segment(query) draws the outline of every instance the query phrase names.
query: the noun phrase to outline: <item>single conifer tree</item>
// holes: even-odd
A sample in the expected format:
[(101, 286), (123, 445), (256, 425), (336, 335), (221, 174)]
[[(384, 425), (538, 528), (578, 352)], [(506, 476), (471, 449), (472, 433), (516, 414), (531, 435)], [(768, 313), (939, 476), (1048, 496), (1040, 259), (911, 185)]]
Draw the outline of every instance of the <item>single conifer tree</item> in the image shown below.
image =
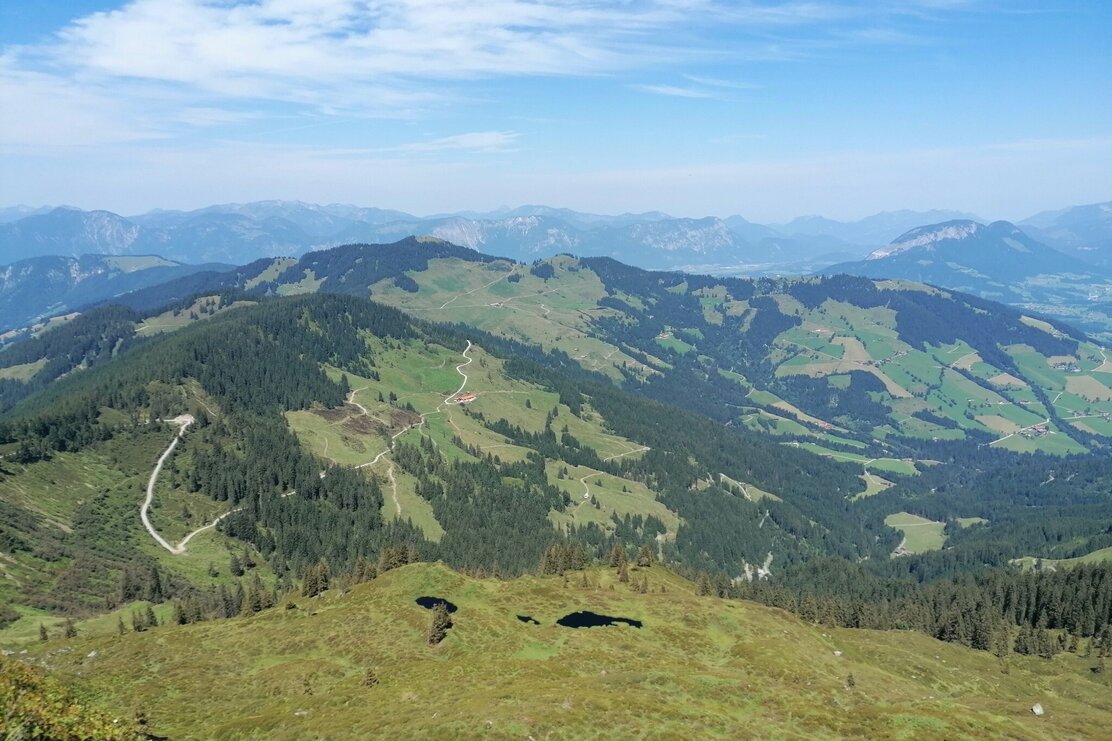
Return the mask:
[(427, 637), (427, 641), (430, 646), (438, 645), (446, 636), (448, 629), (452, 627), (452, 622), (446, 605), (442, 601), (433, 607)]

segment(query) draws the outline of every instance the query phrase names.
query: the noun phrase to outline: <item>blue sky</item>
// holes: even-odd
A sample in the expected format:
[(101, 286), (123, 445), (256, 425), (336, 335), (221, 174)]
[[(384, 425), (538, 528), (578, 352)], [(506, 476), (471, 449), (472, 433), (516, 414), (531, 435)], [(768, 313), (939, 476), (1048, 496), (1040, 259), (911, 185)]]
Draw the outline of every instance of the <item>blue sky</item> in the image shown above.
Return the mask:
[(844, 220), (891, 209), (953, 208), (1013, 220), (1042, 209), (1112, 199), (1112, 3), (961, 0), (762, 2), (699, 0), (253, 0), (139, 0), (125, 2), (0, 2), (0, 204), (69, 204), (128, 213), (270, 198), (349, 202), (425, 213), (537, 203), (601, 212), (659, 210), (690, 216), (739, 214), (760, 222), (816, 213)]

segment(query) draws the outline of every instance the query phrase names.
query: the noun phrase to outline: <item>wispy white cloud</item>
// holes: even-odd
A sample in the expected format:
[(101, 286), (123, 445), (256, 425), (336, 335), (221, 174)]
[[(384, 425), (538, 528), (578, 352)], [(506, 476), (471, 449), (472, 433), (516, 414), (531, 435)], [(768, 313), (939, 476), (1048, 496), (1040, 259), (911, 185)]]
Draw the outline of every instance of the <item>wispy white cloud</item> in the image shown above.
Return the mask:
[(761, 86), (750, 82), (717, 78), (697, 75), (685, 74), (684, 78), (699, 85), (736, 90), (751, 90), (760, 89)]
[[(523, 76), (590, 76), (658, 69), (728, 58), (766, 58), (786, 54), (782, 44), (756, 39), (747, 45), (715, 36), (725, 27), (746, 33), (789, 26), (805, 27), (852, 15), (844, 2), (690, 0), (377, 0), (133, 0), (116, 9), (74, 19), (48, 42), (3, 49), (5, 92), (17, 88), (16, 97), (32, 97), (35, 89), (61, 89), (60, 107), (42, 95), (39, 110), (81, 111), (77, 119), (98, 118), (84, 133), (74, 132), (75, 141), (105, 140), (114, 127), (127, 139), (179, 127), (243, 121), (243, 107), (283, 105), (330, 116), (414, 117), (458, 104), (466, 96), (454, 82)], [(694, 89), (648, 85), (645, 91), (689, 97), (711, 97)], [(3, 132), (25, 142), (42, 142), (46, 137), (10, 125)]]
[(474, 132), (444, 137), (423, 142), (416, 142), (397, 147), (398, 151), (423, 152), (458, 151), (463, 150), (481, 152), (489, 152), (506, 151), (514, 145), (519, 136), (516, 132), (508, 131), (489, 131), (487, 132)]
[(488, 131), (484, 132), (471, 132), (455, 135), (406, 143), (387, 147), (337, 148), (318, 150), (317, 155), (336, 157), (369, 156), (380, 156), (404, 154), (463, 153), (497, 153), (511, 151), (518, 139), (519, 133), (511, 131)]
[(646, 84), (636, 84), (631, 86), (633, 89), (652, 94), (674, 97), (698, 99), (707, 99), (715, 97), (715, 93), (708, 91), (695, 88), (670, 85)]

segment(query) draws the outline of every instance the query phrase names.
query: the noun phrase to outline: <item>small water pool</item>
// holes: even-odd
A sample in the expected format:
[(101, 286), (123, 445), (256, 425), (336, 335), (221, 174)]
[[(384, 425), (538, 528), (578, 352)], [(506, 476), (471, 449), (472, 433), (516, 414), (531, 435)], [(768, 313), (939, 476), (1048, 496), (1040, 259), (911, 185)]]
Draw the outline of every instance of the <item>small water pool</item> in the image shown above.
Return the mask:
[(455, 613), (458, 609), (456, 605), (445, 599), (432, 596), (422, 596), (415, 600), (416, 604), (426, 609), (433, 609), (437, 606), (443, 604), (446, 608), (448, 613)]
[(635, 628), (642, 628), (642, 621), (628, 618), (604, 615), (588, 611), (577, 611), (564, 616), (557, 621), (557, 625), (573, 628), (585, 628), (613, 626), (622, 623), (629, 625)]

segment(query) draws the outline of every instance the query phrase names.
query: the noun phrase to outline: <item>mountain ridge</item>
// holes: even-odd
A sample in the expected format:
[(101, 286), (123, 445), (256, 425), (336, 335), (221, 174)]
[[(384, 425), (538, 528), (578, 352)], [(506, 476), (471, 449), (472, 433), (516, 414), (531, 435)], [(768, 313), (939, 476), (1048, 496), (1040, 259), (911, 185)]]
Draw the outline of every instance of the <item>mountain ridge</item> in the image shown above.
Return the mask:
[(1023, 307), (1063, 319), (1104, 338), (1112, 336), (1112, 274), (1108, 270), (1048, 246), (1010, 222), (1000, 221), (985, 224), (970, 220), (955, 220), (915, 228), (901, 235), (889, 244), (872, 252), (863, 260), (833, 264), (816, 272), (826, 275), (841, 273), (859, 275), (876, 279), (887, 278), (910, 280), (969, 293)]
[(154, 255), (86, 255), (74, 257), (49, 256), (29, 258), (0, 267), (0, 331), (24, 327), (47, 318), (82, 308), (109, 298), (202, 272), (232, 267), (220, 265), (186, 265)]
[(113, 254), (157, 253), (176, 261), (242, 263), (258, 258), (300, 254), (313, 249), (358, 241), (373, 242), (391, 241), (410, 234), (429, 234), (481, 250), (529, 260), (563, 251), (610, 256), (645, 267), (660, 268), (715, 264), (731, 269), (767, 263), (786, 266), (802, 261), (822, 260), (827, 254), (860, 255), (939, 214), (955, 215), (959, 212), (885, 212), (852, 223), (805, 217), (782, 225), (757, 225), (740, 216), (675, 217), (659, 212), (601, 215), (542, 205), (529, 205), (492, 211), (417, 216), (396, 210), (273, 200), (212, 205), (190, 211), (158, 210), (131, 216), (61, 207), (42, 213), (11, 208), (8, 219), (0, 219), (0, 249), (15, 259), (50, 254), (71, 255), (97, 252)]

